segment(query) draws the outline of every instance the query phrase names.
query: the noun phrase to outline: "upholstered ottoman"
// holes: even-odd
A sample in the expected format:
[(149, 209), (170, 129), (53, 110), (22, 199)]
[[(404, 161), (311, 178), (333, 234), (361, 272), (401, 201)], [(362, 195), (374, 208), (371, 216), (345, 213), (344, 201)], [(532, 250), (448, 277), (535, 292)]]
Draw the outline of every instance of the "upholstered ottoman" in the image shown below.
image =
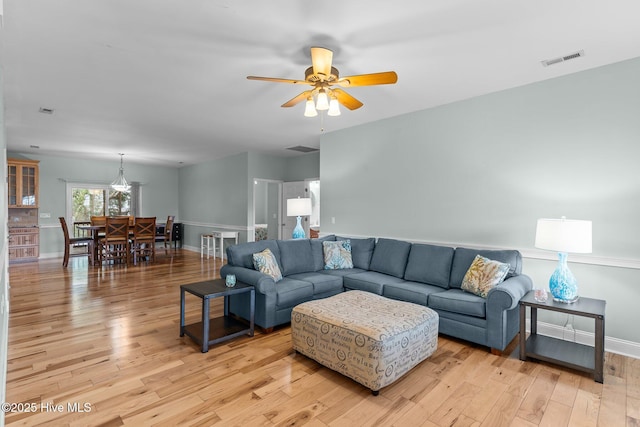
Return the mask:
[(368, 292), (352, 290), (328, 298), (306, 302), (294, 307), (292, 314), (291, 329), (294, 350), (311, 358), (329, 368), (349, 377), (368, 388), (376, 395), (380, 389), (392, 383), (429, 356), (437, 349), (438, 327), (438, 314), (429, 308), (411, 303), (393, 300)]

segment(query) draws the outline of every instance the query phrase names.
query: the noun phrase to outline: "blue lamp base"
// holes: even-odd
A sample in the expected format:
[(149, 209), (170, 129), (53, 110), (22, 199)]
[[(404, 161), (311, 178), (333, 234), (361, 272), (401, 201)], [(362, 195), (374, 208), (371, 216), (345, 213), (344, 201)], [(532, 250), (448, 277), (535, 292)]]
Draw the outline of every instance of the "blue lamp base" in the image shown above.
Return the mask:
[(305, 237), (305, 233), (303, 228), (301, 224), (301, 216), (297, 216), (297, 223), (292, 235), (293, 239), (304, 239)]
[(577, 282), (571, 271), (569, 269), (567, 263), (567, 253), (559, 253), (559, 261), (556, 269), (550, 278), (549, 285), (550, 293), (555, 301), (565, 303), (573, 303), (579, 299)]

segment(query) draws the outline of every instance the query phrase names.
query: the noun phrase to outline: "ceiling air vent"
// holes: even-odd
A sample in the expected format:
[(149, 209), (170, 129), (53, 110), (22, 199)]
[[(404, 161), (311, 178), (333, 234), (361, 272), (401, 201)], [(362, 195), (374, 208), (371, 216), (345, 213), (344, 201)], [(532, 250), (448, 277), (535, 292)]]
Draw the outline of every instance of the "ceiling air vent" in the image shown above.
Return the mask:
[(293, 146), (295, 147), (290, 147), (286, 149), (290, 150), (305, 153), (306, 153), (318, 151), (320, 150), (316, 148), (307, 147), (303, 146)]
[(541, 61), (542, 65), (545, 67), (563, 62), (581, 57), (585, 55), (584, 50), (581, 50), (561, 57)]

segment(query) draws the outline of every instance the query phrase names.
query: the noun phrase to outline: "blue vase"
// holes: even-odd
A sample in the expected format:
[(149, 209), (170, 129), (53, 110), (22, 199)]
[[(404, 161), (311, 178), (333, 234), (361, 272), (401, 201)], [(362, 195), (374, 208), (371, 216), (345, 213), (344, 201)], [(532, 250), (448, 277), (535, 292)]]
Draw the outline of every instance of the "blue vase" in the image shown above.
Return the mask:
[(293, 239), (304, 239), (305, 237), (305, 233), (303, 227), (302, 229), (301, 220), (301, 216), (297, 216), (297, 222), (296, 226), (293, 231), (293, 236), (292, 234)]
[(567, 262), (567, 253), (559, 253), (559, 261), (556, 269), (550, 278), (549, 283), (549, 289), (555, 301), (567, 303), (571, 303), (577, 301), (578, 297), (578, 288), (576, 279), (568, 267)]

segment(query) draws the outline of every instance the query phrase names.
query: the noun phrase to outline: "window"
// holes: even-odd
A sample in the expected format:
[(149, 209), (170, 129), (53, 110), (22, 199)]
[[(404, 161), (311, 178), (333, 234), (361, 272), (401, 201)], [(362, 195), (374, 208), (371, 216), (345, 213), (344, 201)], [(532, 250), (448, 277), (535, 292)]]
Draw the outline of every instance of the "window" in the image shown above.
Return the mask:
[(67, 183), (67, 219), (70, 224), (74, 224), (78, 222), (89, 222), (91, 216), (112, 216), (131, 215), (135, 216), (137, 213), (137, 202), (138, 186), (132, 184), (132, 191), (128, 193), (118, 192), (113, 190), (107, 185), (97, 184)]

